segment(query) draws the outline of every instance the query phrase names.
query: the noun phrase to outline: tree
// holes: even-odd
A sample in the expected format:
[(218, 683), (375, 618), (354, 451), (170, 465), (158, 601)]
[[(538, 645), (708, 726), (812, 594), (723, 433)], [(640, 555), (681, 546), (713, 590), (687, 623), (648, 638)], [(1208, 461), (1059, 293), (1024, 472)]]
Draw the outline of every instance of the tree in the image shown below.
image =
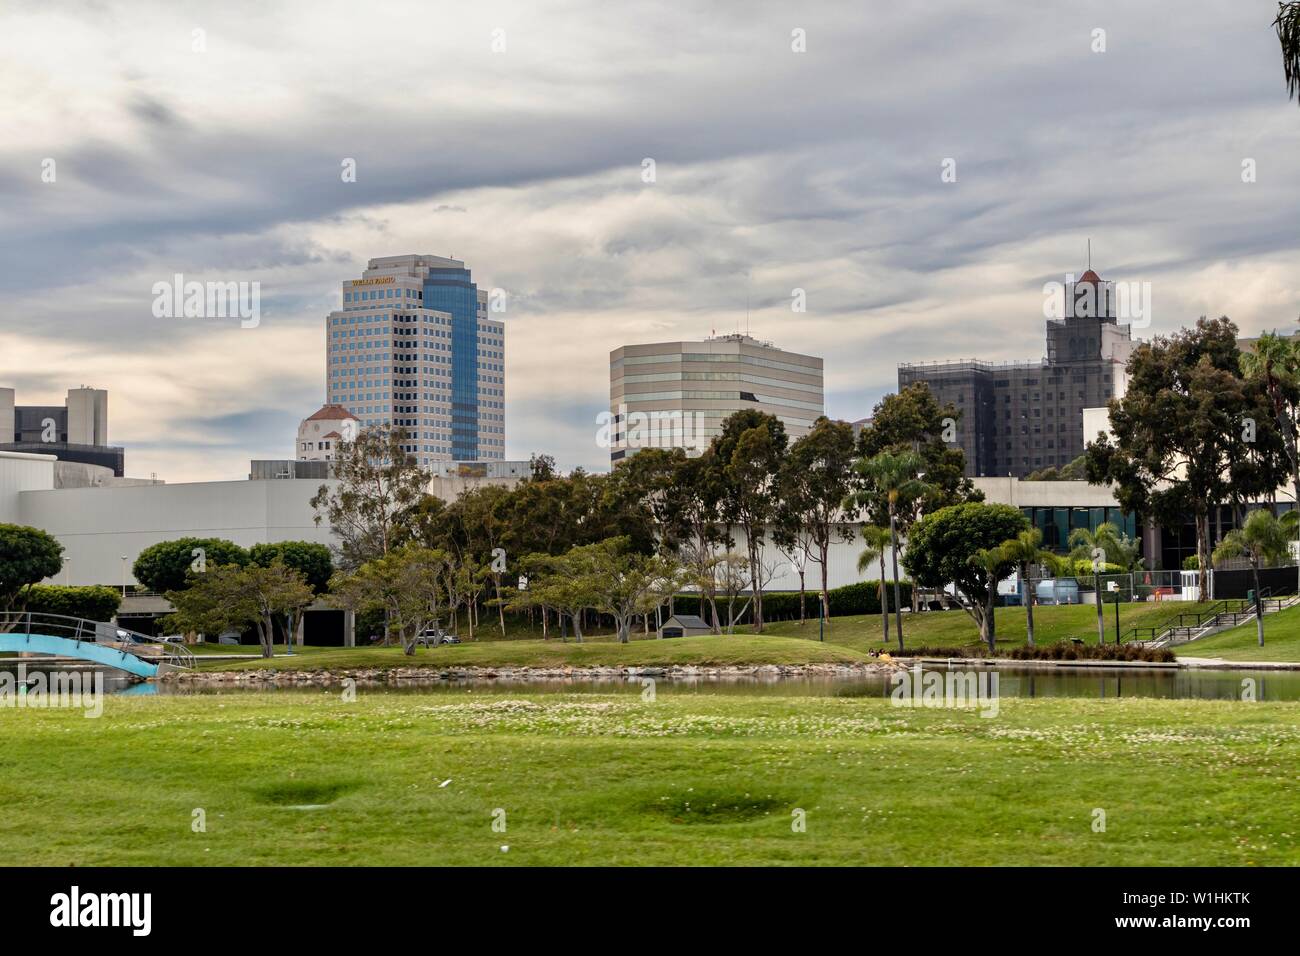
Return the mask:
[(1288, 530), (1268, 509), (1258, 509), (1249, 514), (1242, 528), (1233, 530), (1226, 534), (1215, 551), (1215, 558), (1246, 557), (1250, 563), (1254, 583), (1257, 638), (1259, 647), (1264, 645), (1263, 612), (1259, 572), (1261, 566), (1278, 560), (1288, 553), (1290, 537)]
[[(778, 498), (778, 472), (788, 441), (783, 422), (774, 416), (753, 410), (742, 410), (731, 415), (723, 422), (721, 435), (714, 439), (706, 455), (719, 469), (722, 479), (721, 511), (725, 522), (740, 527), (745, 535), (748, 561), (751, 569), (761, 567), (766, 529), (774, 520)], [(762, 588), (755, 586), (753, 624), (755, 633), (761, 633), (763, 627)]]
[[(53, 536), (37, 528), (12, 524), (0, 524), (0, 615), (7, 619), (12, 612), (22, 610), (32, 586), (47, 578), (52, 578), (62, 570), (63, 547)], [(8, 630), (15, 621), (0, 621), (0, 629)]]
[(1086, 454), (1077, 457), (1067, 464), (1059, 468), (1052, 466), (1032, 472), (1023, 479), (1027, 481), (1049, 481), (1086, 480), (1087, 475), (1086, 466)]
[[(779, 466), (778, 489), (779, 495), (777, 535), (796, 547), (799, 536), (806, 534), (813, 560), (819, 564), (822, 618), (829, 621), (829, 551), (834, 540), (851, 541), (854, 533), (846, 523), (856, 516), (859, 506), (845, 507), (858, 483), (853, 467), (855, 456), (855, 441), (851, 425), (820, 416), (809, 433), (795, 441)], [(801, 624), (803, 620), (803, 568), (800, 564), (801, 599)]]
[(996, 580), (989, 584), (992, 574), (1004, 576), (1014, 568), (1014, 561), (1003, 552), (1001, 564), (994, 564), (994, 572), (973, 562), (981, 551), (991, 551), (1029, 527), (1027, 519), (1017, 508), (1007, 505), (968, 503), (947, 507), (926, 515), (913, 526), (903, 561), (914, 581), (925, 587), (942, 588), (952, 584), (963, 599), (962, 605), (978, 625), (981, 637), (993, 651), (992, 609), (996, 600)]
[(968, 559), (969, 563), (983, 575), (983, 585), (985, 593), (981, 635), (986, 641), (990, 654), (996, 653), (996, 640), (995, 617), (998, 582), (1014, 567), (1014, 559), (1004, 546), (977, 549)]
[(892, 538), (889, 529), (874, 525), (865, 525), (860, 529), (865, 547), (858, 556), (857, 569), (860, 574), (865, 574), (873, 561), (879, 560), (880, 574), (879, 587), (883, 633), (883, 641), (886, 645), (889, 640), (889, 610), (887, 597), (885, 555)]
[(1116, 525), (1104, 521), (1093, 530), (1081, 527), (1072, 530), (1067, 543), (1072, 549), (1070, 557), (1075, 563), (1087, 560), (1094, 575), (1094, 587), (1096, 598), (1099, 645), (1105, 643), (1104, 630), (1103, 595), (1101, 584), (1101, 575), (1109, 563), (1120, 567), (1120, 561), (1109, 561), (1110, 557), (1128, 557), (1128, 551)]
[(619, 642), (627, 643), (629, 639), (629, 623), (635, 615), (648, 613), (679, 588), (685, 579), (684, 570), (672, 558), (660, 555), (643, 555), (630, 550), (628, 539), (616, 538), (590, 545), (580, 546), (570, 551), (571, 567), (578, 576), (576, 583), (587, 595), (588, 607), (614, 618)]
[(254, 565), (245, 567), (235, 564), (209, 566), (202, 574), (193, 574), (188, 589), (170, 591), (165, 596), (177, 610), (164, 619), (164, 625), (186, 631), (218, 633), (233, 627), (242, 629), (250, 625), (256, 626), (263, 658), (271, 658), (273, 653), (275, 619), (282, 616), (286, 619), (285, 629), (286, 643), (292, 640), (303, 611), (316, 598), (303, 575), (279, 560), (266, 567)]
[(387, 553), (397, 542), (398, 530), (406, 513), (423, 499), (430, 477), (402, 447), (410, 438), (402, 428), (364, 428), (354, 441), (340, 441), (334, 465), (335, 484), (321, 484), (310, 502), (315, 511), (316, 525), (327, 519), (340, 544), (338, 548), (340, 566), (348, 571)]
[(1030, 647), (1034, 646), (1033, 606), (1035, 601), (1035, 588), (1030, 573), (1032, 567), (1043, 564), (1054, 565), (1057, 557), (1051, 552), (1042, 548), (1042, 532), (1036, 528), (1030, 528), (1019, 533), (1016, 537), (1006, 540), (1002, 546), (1005, 555), (1018, 567), (1025, 590), (1025, 602), (1027, 621), (1027, 642)]
[(288, 567), (300, 572), (315, 594), (323, 593), (328, 587), (333, 571), (332, 557), (329, 547), (323, 544), (304, 541), (283, 541), (255, 544), (249, 551), (251, 563), (266, 568), (279, 560)]
[[(911, 522), (921, 515), (949, 505), (983, 500), (984, 496), (965, 475), (965, 455), (955, 442), (955, 428), (963, 415), (951, 404), (940, 406), (925, 382), (916, 382), (893, 394), (887, 395), (875, 406), (869, 425), (863, 428), (858, 438), (858, 456), (868, 459), (884, 451), (898, 453), (913, 452), (921, 456), (928, 491), (910, 504), (909, 511), (898, 515), (899, 531), (905, 537)], [(883, 525), (886, 511), (884, 500), (877, 498), (868, 508), (872, 522)]]
[(923, 464), (923, 458), (916, 452), (894, 453), (885, 450), (872, 457), (858, 460), (852, 467), (862, 480), (863, 488), (845, 500), (846, 509), (861, 505), (869, 506), (874, 498), (883, 498), (889, 523), (894, 582), (894, 599), (895, 620), (899, 649), (903, 650), (903, 635), (898, 574), (899, 514), (914, 502), (933, 491), (931, 486), (918, 477)]
[(1219, 502), (1248, 500), (1252, 495), (1271, 493), (1286, 476), (1281, 440), (1262, 386), (1242, 378), (1236, 326), (1224, 316), (1216, 320), (1199, 319), (1196, 327), (1137, 346), (1128, 362), (1128, 388), (1123, 398), (1111, 400), (1108, 407), (1114, 440), (1103, 434), (1087, 446), (1088, 480), (1094, 484), (1111, 483), (1118, 501), (1127, 512), (1147, 515), (1169, 527), (1193, 516), (1201, 568), (1211, 569), (1209, 513)]
[(578, 560), (570, 555), (553, 555), (534, 553), (524, 557), (520, 563), (529, 580), (527, 590), (507, 589), (508, 600), (512, 609), (525, 609), (535, 607), (555, 610), (558, 619), (567, 614), (573, 624), (575, 640), (583, 644), (582, 615), (589, 605), (590, 600), (584, 568), (579, 567)]
[(251, 559), (248, 551), (226, 539), (212, 538), (185, 537), (150, 545), (140, 552), (133, 566), (133, 576), (149, 589), (159, 594), (185, 589), (210, 566), (227, 565), (247, 566)]
[(1294, 336), (1286, 337), (1269, 332), (1260, 336), (1252, 349), (1240, 353), (1241, 370), (1247, 379), (1261, 387), (1282, 441), (1283, 452), (1289, 465), (1294, 499), (1300, 507), (1300, 343)]
[(396, 628), (405, 655), (414, 656), (419, 636), (437, 622), (444, 590), (443, 579), (447, 564), (447, 556), (444, 552), (411, 544), (369, 561), (353, 571), (336, 574), (330, 585), (332, 603), (355, 612), (383, 611), (389, 624), (389, 633)]
[(1281, 47), (1285, 77), (1288, 90), (1288, 98), (1295, 97), (1300, 103), (1300, 2), (1279, 2), (1277, 15), (1274, 24)]

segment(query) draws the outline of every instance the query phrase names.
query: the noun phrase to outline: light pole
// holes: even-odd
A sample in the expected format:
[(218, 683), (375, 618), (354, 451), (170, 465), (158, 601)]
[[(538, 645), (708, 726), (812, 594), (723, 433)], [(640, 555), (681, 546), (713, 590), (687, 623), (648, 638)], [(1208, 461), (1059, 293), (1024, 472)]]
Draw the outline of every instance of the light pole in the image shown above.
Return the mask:
[(125, 600), (127, 587), (127, 564), (128, 556), (124, 554), (121, 555), (122, 567), (122, 596)]

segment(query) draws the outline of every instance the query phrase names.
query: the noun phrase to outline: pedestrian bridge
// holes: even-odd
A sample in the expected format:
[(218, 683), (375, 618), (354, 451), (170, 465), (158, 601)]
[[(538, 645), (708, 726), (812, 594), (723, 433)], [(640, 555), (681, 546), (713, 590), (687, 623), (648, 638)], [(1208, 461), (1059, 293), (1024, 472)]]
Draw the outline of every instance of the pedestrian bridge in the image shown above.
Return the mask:
[(0, 652), (31, 653), (84, 661), (118, 669), (142, 678), (154, 678), (168, 670), (194, 667), (193, 653), (181, 643), (150, 637), (112, 624), (59, 615), (18, 612), (0, 613)]

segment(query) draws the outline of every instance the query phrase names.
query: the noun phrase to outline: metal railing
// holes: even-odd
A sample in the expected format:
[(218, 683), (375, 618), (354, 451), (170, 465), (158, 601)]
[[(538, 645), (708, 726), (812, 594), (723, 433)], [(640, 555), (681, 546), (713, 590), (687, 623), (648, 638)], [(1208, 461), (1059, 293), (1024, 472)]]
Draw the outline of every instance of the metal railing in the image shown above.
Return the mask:
[(182, 668), (193, 668), (196, 662), (193, 652), (181, 641), (153, 637), (121, 627), (110, 622), (99, 622), (70, 616), (24, 611), (0, 613), (0, 633), (11, 633), (19, 629), (28, 634), (42, 634), (76, 641), (129, 646), (131, 654), (142, 659)]

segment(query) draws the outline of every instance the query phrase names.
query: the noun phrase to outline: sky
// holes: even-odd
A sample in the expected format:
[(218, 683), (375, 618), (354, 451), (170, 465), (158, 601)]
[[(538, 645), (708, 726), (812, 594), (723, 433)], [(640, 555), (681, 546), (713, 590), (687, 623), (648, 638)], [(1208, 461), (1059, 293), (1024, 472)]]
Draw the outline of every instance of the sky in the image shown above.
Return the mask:
[[(60, 403), (69, 386), (108, 388), (111, 442), (126, 446), (128, 475), (186, 481), (246, 478), (249, 458), (291, 458), (296, 425), (324, 402), (325, 317), (372, 256), (418, 253), (463, 258), (479, 285), (505, 294), (507, 459), (548, 452), (566, 468), (608, 469), (596, 418), (608, 405), (608, 353), (621, 345), (739, 331), (824, 360), (827, 414), (860, 419), (897, 383), (897, 363), (962, 358), (1036, 360), (1043, 354), (1044, 285), (1092, 266), (1106, 279), (1149, 284), (1151, 309), (1142, 337), (1174, 331), (1205, 315), (1229, 315), (1246, 334), (1296, 327), (1300, 295), (1300, 106), (1287, 98), (1270, 2), (843, 2), (390, 2), (27, 2), (0, 4), (0, 303), (0, 386), (16, 387), (20, 404)], [(261, 321), (156, 316), (154, 283), (187, 280), (260, 284)]]

